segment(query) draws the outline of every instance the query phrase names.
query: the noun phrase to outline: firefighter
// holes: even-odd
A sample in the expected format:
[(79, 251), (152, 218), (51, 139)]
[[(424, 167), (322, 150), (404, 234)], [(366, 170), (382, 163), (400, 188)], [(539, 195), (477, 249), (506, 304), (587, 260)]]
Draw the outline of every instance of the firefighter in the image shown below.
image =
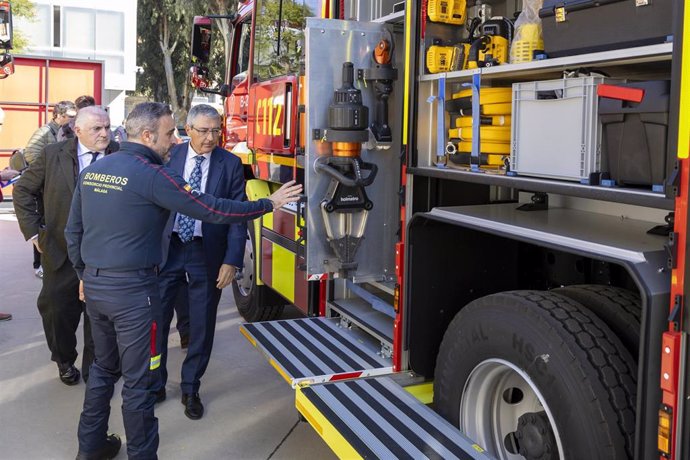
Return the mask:
[(155, 392), (159, 386), (159, 370), (162, 339), (154, 312), (161, 311), (156, 269), (161, 260), (163, 230), (171, 210), (205, 221), (225, 224), (253, 219), (287, 203), (297, 201), (302, 186), (287, 183), (267, 199), (249, 202), (218, 199), (194, 189), (177, 174), (163, 165), (174, 142), (175, 124), (168, 106), (158, 103), (142, 103), (135, 107), (125, 122), (129, 142), (124, 142), (119, 151), (85, 169), (78, 180), (65, 233), (70, 258), (80, 278), (80, 293), (87, 301), (88, 312), (91, 316), (96, 356), (86, 390), (84, 404), (78, 428), (79, 448), (78, 458), (113, 458), (122, 445), (117, 435), (107, 433), (111, 397), (120, 372), (124, 380), (122, 409), (129, 458), (151, 459), (157, 457), (158, 423), (154, 413)]

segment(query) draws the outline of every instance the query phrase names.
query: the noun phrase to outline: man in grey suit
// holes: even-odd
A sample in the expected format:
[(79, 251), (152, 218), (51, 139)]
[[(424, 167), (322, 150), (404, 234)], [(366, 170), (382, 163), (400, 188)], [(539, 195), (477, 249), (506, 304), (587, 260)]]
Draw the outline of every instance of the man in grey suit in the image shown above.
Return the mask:
[[(78, 112), (75, 122), (75, 138), (46, 146), (14, 186), (13, 195), (14, 205), (20, 228), (27, 241), (31, 241), (42, 254), (44, 272), (43, 285), (37, 301), (51, 358), (58, 366), (60, 380), (67, 385), (76, 385), (80, 379), (80, 372), (74, 365), (78, 353), (76, 349), (76, 332), (84, 307), (79, 298), (79, 280), (68, 258), (64, 231), (77, 178), (80, 172), (91, 163), (118, 149), (118, 144), (110, 141), (110, 123), (108, 115), (103, 109), (96, 107), (87, 107)], [(86, 382), (93, 357), (93, 346), (88, 319), (85, 314), (84, 329), (84, 351), (82, 357), (82, 370)], [(36, 206), (39, 200), (43, 201), (43, 206)]]

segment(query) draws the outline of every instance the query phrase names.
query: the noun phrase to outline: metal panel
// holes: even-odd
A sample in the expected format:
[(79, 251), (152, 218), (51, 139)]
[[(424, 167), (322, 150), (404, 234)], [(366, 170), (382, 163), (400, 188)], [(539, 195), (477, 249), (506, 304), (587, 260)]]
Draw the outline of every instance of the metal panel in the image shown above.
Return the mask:
[[(314, 163), (325, 144), (311, 139), (313, 130), (328, 128), (328, 108), (332, 101), (334, 90), (342, 86), (342, 63), (353, 62), (355, 70), (372, 67), (371, 53), (378, 42), (387, 35), (383, 24), (308, 18), (306, 33), (306, 105), (307, 132), (305, 177), (308, 200), (307, 224), (309, 241), (307, 247), (307, 271), (309, 275), (336, 272), (338, 263), (327, 241), (320, 207), (330, 182), (329, 178), (315, 172)], [(366, 188), (366, 193), (374, 204), (374, 208), (369, 214), (363, 240), (356, 256), (358, 267), (353, 277), (356, 281), (371, 280), (390, 280), (394, 275), (394, 250), (399, 212), (398, 196), (395, 192), (399, 186), (399, 152), (400, 126), (396, 121), (403, 111), (392, 102), (397, 98), (391, 96), (390, 116), (394, 142), (388, 150), (362, 150), (362, 160), (377, 164), (379, 173), (372, 185)], [(362, 91), (363, 103), (369, 107), (371, 122), (374, 111), (374, 97), (372, 89), (356, 82)], [(396, 85), (394, 92), (399, 91), (400, 85)]]
[[(309, 384), (316, 384), (354, 378), (390, 374), (393, 370), (389, 359), (379, 357), (377, 347), (356, 332), (339, 326), (339, 318), (312, 318), (243, 324), (240, 328), (241, 332), (252, 344), (263, 352), (274, 367), (293, 387)], [(303, 347), (304, 343), (314, 344), (310, 347)]]
[[(297, 407), (302, 411), (310, 407), (313, 412), (303, 413), (308, 420), (326, 419), (339, 433), (345, 442), (346, 451), (333, 450), (340, 456), (355, 450), (362, 458), (405, 458), (424, 459), (428, 458), (459, 459), (488, 459), (493, 458), (478, 445), (464, 435), (459, 430), (411, 395), (389, 378), (385, 377), (301, 388), (297, 393)], [(336, 447), (326, 439), (332, 447)]]

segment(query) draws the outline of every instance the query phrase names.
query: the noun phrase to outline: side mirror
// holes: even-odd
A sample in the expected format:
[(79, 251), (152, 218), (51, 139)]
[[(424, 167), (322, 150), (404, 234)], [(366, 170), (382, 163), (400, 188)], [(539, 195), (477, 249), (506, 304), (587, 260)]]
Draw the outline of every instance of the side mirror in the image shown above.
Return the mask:
[(212, 23), (211, 18), (203, 16), (195, 16), (193, 20), (193, 24), (191, 50), (193, 58), (202, 64), (206, 64), (209, 62), (212, 43)]
[(190, 67), (189, 71), (190, 75), (190, 82), (193, 87), (202, 90), (207, 88), (211, 85), (208, 79), (208, 69), (203, 65), (195, 64)]
[(11, 5), (9, 1), (0, 1), (0, 48), (7, 50), (12, 49), (12, 20)]

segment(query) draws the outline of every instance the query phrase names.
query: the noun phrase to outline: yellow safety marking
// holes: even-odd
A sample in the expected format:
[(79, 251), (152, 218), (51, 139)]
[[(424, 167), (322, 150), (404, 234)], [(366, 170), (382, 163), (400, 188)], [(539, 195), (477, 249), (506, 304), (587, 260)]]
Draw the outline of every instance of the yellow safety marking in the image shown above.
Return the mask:
[(409, 99), (410, 89), (409, 85), (411, 68), (410, 66), (411, 46), (412, 35), (411, 32), (411, 22), (412, 8), (409, 8), (409, 3), (405, 8), (405, 63), (403, 101), (403, 119), (402, 123), (403, 129), (403, 137), (402, 139), (403, 145), (407, 145), (409, 118), (408, 120), (409, 106)]
[(251, 153), (234, 153), (241, 161), (244, 164), (248, 165), (252, 165), (253, 163), (253, 154)]
[(150, 370), (154, 370), (159, 368), (161, 363), (161, 356), (160, 354), (156, 356), (152, 356), (150, 359)]
[(677, 148), (678, 150), (678, 158), (687, 159), (690, 155), (690, 115), (688, 112), (690, 109), (690, 5), (684, 4), (684, 12), (682, 42), (681, 71), (680, 100), (678, 140)]
[(282, 295), (291, 302), (294, 302), (295, 290), (295, 253), (275, 243), (272, 243), (273, 252), (272, 269), (272, 288)]
[(273, 230), (274, 226), (274, 214), (272, 213), (268, 213), (270, 214), (265, 214), (262, 219), (262, 226), (270, 230)]
[(329, 421), (311, 402), (302, 392), (301, 388), (297, 388), (295, 402), (296, 407), (299, 411), (338, 457), (342, 459), (360, 459), (362, 458), (352, 446), (337, 430)]
[(412, 385), (404, 387), (405, 390), (425, 405), (433, 403), (433, 382), (426, 382), (421, 384)]
[(250, 342), (252, 346), (257, 347), (257, 344), (255, 340), (248, 332), (244, 327), (240, 327), (240, 331), (245, 338)]
[(292, 167), (295, 165), (296, 160), (293, 158), (270, 154), (258, 153), (256, 156), (258, 162), (262, 162), (275, 164)]
[(284, 379), (288, 384), (292, 385), (292, 379), (282, 368), (274, 359), (270, 358), (269, 357), (269, 362), (274, 368)]
[(482, 453), (486, 451), (480, 446), (476, 444), (472, 444), (473, 450), (474, 448), (477, 452)]
[[(273, 213), (269, 213), (258, 219), (255, 219), (247, 224), (254, 226), (255, 243), (254, 254), (256, 263), (255, 270), (255, 283), (258, 285), (264, 285), (260, 277), (261, 269), (261, 228), (262, 222), (270, 222), (272, 229), (272, 223)], [(256, 179), (247, 180), (246, 189), (246, 193), (249, 201), (256, 201), (262, 198), (267, 198), (271, 193), (271, 184), (265, 181)]]

